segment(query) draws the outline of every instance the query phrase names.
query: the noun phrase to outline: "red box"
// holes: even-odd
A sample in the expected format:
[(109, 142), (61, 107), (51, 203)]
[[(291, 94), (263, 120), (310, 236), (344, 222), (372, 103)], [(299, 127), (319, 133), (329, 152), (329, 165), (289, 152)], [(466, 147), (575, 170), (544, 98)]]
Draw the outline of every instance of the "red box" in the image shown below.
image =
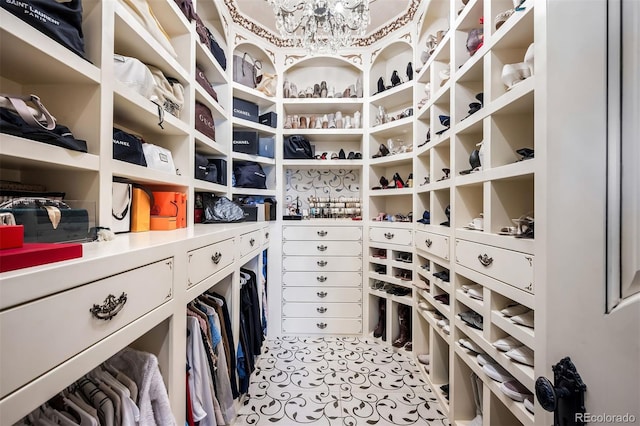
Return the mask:
[(83, 253), (83, 249), (82, 244), (72, 243), (26, 243), (20, 248), (13, 248), (0, 251), (0, 272), (4, 272), (34, 266), (82, 257)]
[(24, 225), (5, 225), (0, 227), (0, 249), (19, 248), (23, 246), (24, 238)]

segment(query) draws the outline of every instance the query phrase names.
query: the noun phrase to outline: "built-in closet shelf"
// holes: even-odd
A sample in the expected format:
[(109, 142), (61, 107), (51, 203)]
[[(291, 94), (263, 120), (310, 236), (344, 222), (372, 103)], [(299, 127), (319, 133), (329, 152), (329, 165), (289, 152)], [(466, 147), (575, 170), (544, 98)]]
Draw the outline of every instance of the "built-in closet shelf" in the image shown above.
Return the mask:
[(497, 280), (491, 278), (483, 274), (457, 264), (455, 268), (455, 273), (479, 284), (495, 293), (492, 297), (499, 294), (523, 305), (533, 309), (534, 303), (534, 295), (526, 292)]
[(478, 51), (465, 62), (456, 72), (453, 77), (457, 84), (458, 83), (474, 82), (483, 83), (483, 60), (484, 56)]
[(402, 107), (411, 106), (412, 102), (412, 97), (413, 85), (408, 83), (404, 83), (371, 96), (369, 100), (372, 106), (381, 106), (388, 110), (387, 111)]
[(327, 114), (339, 111), (344, 115), (352, 115), (357, 111), (362, 112), (364, 103), (362, 98), (287, 98), (282, 100), (284, 111), (288, 114)]
[[(215, 84), (226, 84), (229, 80), (226, 69), (224, 71), (209, 49), (202, 45), (198, 38), (196, 45), (196, 64), (204, 69), (202, 71), (209, 70), (210, 72), (207, 76), (210, 83)], [(215, 72), (211, 72), (212, 68)]]
[(275, 135), (276, 129), (272, 127), (261, 124), (257, 122), (252, 121), (240, 118), (233, 117), (232, 121), (234, 129), (247, 130), (253, 130), (262, 133), (271, 135)]
[(283, 134), (284, 138), (291, 135), (303, 135), (312, 142), (317, 141), (329, 142), (336, 141), (342, 142), (351, 141), (356, 142), (362, 140), (363, 134), (362, 129), (284, 129)]
[(412, 188), (391, 188), (389, 189), (385, 189), (373, 190), (369, 193), (370, 197), (389, 196), (393, 196), (412, 195)]
[(250, 161), (267, 165), (276, 165), (275, 159), (266, 157), (248, 154), (243, 153), (233, 152), (232, 156), (234, 160)]
[(24, 84), (32, 83), (37, 84), (99, 84), (101, 76), (101, 70), (86, 60), (72, 52), (4, 9), (0, 9), (0, 21), (2, 25), (0, 32), (0, 60), (3, 77)]
[[(322, 170), (329, 169), (346, 169), (361, 168), (363, 164), (362, 160), (320, 160), (315, 159), (311, 160), (284, 160), (280, 163), (286, 168), (302, 167)], [(313, 219), (314, 222), (319, 219)]]
[[(424, 185), (424, 187), (419, 187), (419, 192), (435, 191), (440, 190), (448, 189), (453, 186), (452, 182), (452, 178), (444, 179), (445, 180), (435, 181), (431, 180), (431, 183)], [(438, 170), (439, 173), (442, 174), (442, 170)]]
[(487, 48), (492, 50), (503, 49), (508, 49), (516, 47), (526, 47), (533, 41), (534, 31), (534, 0), (526, 0), (503, 25), (490, 36), (485, 38), (485, 44)]
[(195, 192), (200, 192), (200, 191), (204, 192), (225, 193), (228, 191), (228, 187), (226, 186), (214, 183), (210, 183), (206, 181), (202, 180), (194, 179), (193, 184)]
[(491, 168), (485, 168), (478, 172), (471, 173), (467, 175), (456, 175), (454, 178), (455, 185), (459, 187), (469, 185), (475, 185), (482, 182), (503, 179), (507, 179), (525, 176), (534, 174), (535, 170), (535, 159), (520, 161), (505, 165)]
[[(415, 114), (416, 118), (419, 120), (429, 120), (430, 118), (430, 108), (429, 101), (426, 102), (423, 106), (419, 108)], [(416, 96), (416, 100), (419, 102), (422, 97), (426, 96), (423, 92), (419, 92), (419, 96)]]
[[(170, 55), (162, 45), (151, 36), (141, 23), (137, 21), (125, 7), (116, 1), (114, 7), (115, 11), (114, 46), (114, 53), (136, 58), (146, 64), (152, 65), (162, 70), (165, 75), (175, 78), (183, 82), (189, 78), (189, 75), (185, 68), (179, 63), (177, 59)], [(188, 29), (184, 32), (187, 33)]]
[(488, 110), (488, 114), (494, 115), (515, 114), (522, 114), (529, 113), (533, 114), (534, 100), (535, 76), (532, 76), (514, 85), (512, 89), (508, 91), (487, 106), (485, 101), (485, 106)]
[[(442, 328), (437, 325), (438, 320), (435, 317), (431, 311), (426, 311), (419, 309), (417, 309), (419, 313), (427, 322), (431, 327), (445, 342), (449, 342), (450, 338), (450, 335), (447, 335), (442, 329)], [(434, 306), (435, 310), (439, 310), (438, 306)], [(452, 329), (451, 324), (449, 329)], [(441, 310), (440, 313), (444, 313)]]
[(0, 158), (3, 168), (16, 166), (23, 170), (30, 169), (42, 169), (55, 170), (70, 169), (92, 171), (99, 171), (99, 157), (93, 154), (63, 149), (52, 145), (43, 144), (43, 143), (6, 134), (2, 134), (0, 138)]
[(204, 104), (210, 108), (214, 119), (221, 119), (225, 120), (228, 119), (228, 114), (216, 100), (208, 94), (205, 90), (201, 85), (197, 84), (195, 87), (195, 96), (196, 100)]
[(497, 311), (491, 311), (491, 322), (508, 334), (512, 336), (531, 349), (535, 349), (535, 341), (534, 330), (531, 328), (516, 324), (506, 317)]
[(140, 131), (144, 130), (153, 134), (164, 135), (174, 135), (187, 136), (191, 131), (187, 123), (176, 117), (166, 112), (163, 115), (164, 119), (162, 123), (162, 127), (159, 126), (158, 107), (152, 102), (126, 86), (122, 83), (115, 81), (114, 86), (114, 122)]
[(411, 165), (413, 158), (412, 152), (403, 153), (390, 155), (376, 158), (372, 158), (369, 163), (372, 166), (378, 166), (389, 167), (399, 165)]
[(276, 190), (268, 189), (263, 189), (243, 188), (231, 187), (233, 195), (252, 195), (257, 196), (276, 197)]
[(488, 112), (484, 107), (478, 111), (470, 116), (466, 114), (462, 117), (456, 117), (456, 123), (453, 130), (457, 133), (464, 132), (467, 128), (476, 126), (477, 124), (482, 122), (482, 120), (488, 116)]
[(463, 10), (454, 20), (453, 27), (458, 30), (465, 31), (471, 28), (482, 27), (478, 20), (483, 14), (483, 4), (482, 0), (470, 0), (465, 4), (463, 4)]
[(258, 105), (260, 109), (266, 108), (274, 106), (276, 102), (276, 98), (268, 97), (261, 92), (255, 89), (253, 89), (236, 82), (231, 82), (233, 93), (233, 97), (240, 98)]
[(534, 254), (535, 239), (517, 238), (513, 236), (505, 235), (500, 235), (496, 233), (490, 233), (486, 231), (469, 230), (461, 228), (455, 228), (454, 233), (454, 238), (479, 243), (485, 245), (492, 246), (528, 254)]
[(434, 51), (425, 64), (424, 68), (430, 69), (434, 66), (434, 62), (446, 62), (450, 61), (450, 46), (451, 32), (449, 29), (444, 35), (441, 41), (439, 42)]
[(153, 13), (158, 20), (169, 37), (174, 38), (184, 34), (188, 34), (191, 28), (191, 25), (175, 2), (168, 2), (165, 1), (161, 2), (153, 3)]
[[(194, 134), (196, 142), (204, 145), (215, 154), (226, 155), (228, 154), (228, 148), (213, 140), (199, 131), (194, 129)], [(199, 151), (199, 149), (196, 150)]]
[(409, 116), (376, 126), (370, 128), (370, 134), (380, 139), (390, 137), (403, 135), (403, 134), (412, 132), (413, 121), (413, 117)]
[(483, 301), (472, 298), (465, 293), (461, 289), (457, 289), (455, 293), (457, 299), (476, 312), (480, 314), (484, 313), (484, 306)]
[(114, 176), (124, 177), (132, 179), (137, 182), (158, 185), (167, 185), (188, 187), (190, 181), (190, 177), (171, 174), (141, 166), (117, 160), (112, 160), (113, 165), (112, 170)]

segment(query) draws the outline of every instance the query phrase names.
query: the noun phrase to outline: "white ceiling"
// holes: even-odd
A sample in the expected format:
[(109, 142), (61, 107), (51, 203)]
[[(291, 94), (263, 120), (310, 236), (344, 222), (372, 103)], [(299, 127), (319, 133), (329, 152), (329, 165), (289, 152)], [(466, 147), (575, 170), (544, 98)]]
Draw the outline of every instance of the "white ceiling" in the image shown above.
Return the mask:
[[(413, 0), (371, 0), (370, 7), (371, 22), (368, 28), (367, 37), (376, 31), (376, 30), (406, 14)], [(248, 20), (257, 24), (272, 32), (275, 36), (279, 34), (275, 26), (274, 12), (267, 0), (227, 0), (228, 6), (233, 7)]]

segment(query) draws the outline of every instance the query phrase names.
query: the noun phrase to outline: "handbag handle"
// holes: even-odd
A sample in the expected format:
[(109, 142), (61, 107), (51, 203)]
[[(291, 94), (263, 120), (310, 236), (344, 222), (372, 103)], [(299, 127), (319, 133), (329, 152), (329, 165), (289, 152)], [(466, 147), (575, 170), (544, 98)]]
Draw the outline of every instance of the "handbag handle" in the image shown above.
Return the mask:
[(131, 195), (132, 185), (130, 184), (125, 184), (127, 187), (127, 196), (123, 202), (124, 206), (120, 209), (122, 213), (117, 213), (112, 210), (112, 215), (115, 219), (119, 220), (123, 220), (126, 217), (130, 207), (132, 194)]
[[(51, 114), (44, 106), (41, 102), (39, 97), (35, 95), (23, 96), (0, 94), (0, 96), (8, 100), (12, 107), (26, 123), (34, 127), (41, 127), (47, 130), (53, 130), (55, 127), (55, 119)], [(36, 109), (29, 107), (25, 101), (31, 101), (36, 107)], [(45, 121), (47, 125), (45, 125), (40, 121)]]

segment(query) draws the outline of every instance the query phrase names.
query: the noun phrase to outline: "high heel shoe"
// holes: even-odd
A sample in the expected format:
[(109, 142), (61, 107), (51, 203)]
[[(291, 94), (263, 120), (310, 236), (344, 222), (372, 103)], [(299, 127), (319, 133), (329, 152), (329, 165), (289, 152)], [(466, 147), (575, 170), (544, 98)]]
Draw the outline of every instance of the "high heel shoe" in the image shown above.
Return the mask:
[(398, 73), (395, 69), (392, 73), (391, 78), (391, 82), (393, 87), (397, 86), (397, 85), (401, 84), (401, 80), (399, 76), (398, 77)]
[(377, 88), (378, 90), (375, 94), (382, 93), (385, 89), (384, 79), (381, 76), (378, 80), (377, 84)]
[(413, 80), (413, 69), (412, 62), (409, 62), (406, 68), (406, 74), (409, 81)]
[(378, 153), (374, 154), (372, 158), (377, 158), (389, 155), (390, 153), (389, 149), (383, 144), (381, 144), (379, 148), (379, 149)]
[(395, 187), (399, 189), (405, 187), (405, 183), (404, 182), (398, 173), (395, 173), (393, 177), (394, 183), (395, 183)]
[(389, 184), (389, 181), (383, 176), (382, 176), (379, 181), (382, 188), (383, 189), (387, 189)]

